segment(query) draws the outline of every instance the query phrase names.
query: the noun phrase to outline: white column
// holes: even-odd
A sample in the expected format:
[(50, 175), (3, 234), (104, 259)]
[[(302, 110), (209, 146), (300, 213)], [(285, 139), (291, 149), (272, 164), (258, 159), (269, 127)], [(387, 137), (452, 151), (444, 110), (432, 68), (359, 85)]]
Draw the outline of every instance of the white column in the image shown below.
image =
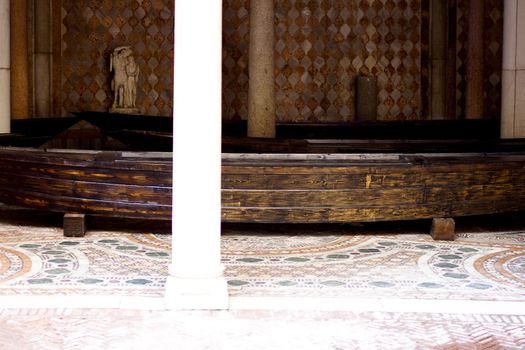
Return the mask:
[(501, 129), (501, 134), (502, 138), (521, 138), (525, 137), (525, 1), (519, 0), (505, 0), (504, 5), (503, 55), (502, 88)]
[(10, 133), (11, 106), (10, 99), (10, 21), (10, 0), (0, 0), (0, 133)]
[(170, 309), (221, 309), (228, 308), (228, 297), (227, 284), (223, 274), (223, 267), (220, 262), (221, 198), (221, 87), (222, 25), (222, 2), (218, 0), (206, 1), (205, 9), (202, 2), (193, 0), (177, 0), (175, 6), (174, 111), (173, 191), (172, 256), (165, 296), (166, 307)]

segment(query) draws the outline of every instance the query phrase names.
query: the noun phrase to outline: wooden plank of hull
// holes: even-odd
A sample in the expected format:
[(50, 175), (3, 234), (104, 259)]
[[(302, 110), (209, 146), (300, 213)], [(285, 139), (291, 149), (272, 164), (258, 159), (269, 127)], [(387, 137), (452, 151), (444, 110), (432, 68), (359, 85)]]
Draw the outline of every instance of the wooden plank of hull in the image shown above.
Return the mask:
[(171, 205), (150, 204), (142, 202), (120, 202), (98, 199), (94, 199), (75, 197), (55, 196), (37, 192), (33, 192), (22, 190), (3, 190), (0, 194), (0, 200), (8, 203), (12, 203), (37, 209), (67, 213), (72, 212), (115, 217), (120, 217), (169, 220), (171, 217)]
[(423, 197), (423, 188), (394, 188), (379, 190), (356, 189), (352, 190), (311, 190), (307, 191), (297, 190), (222, 190), (222, 205), (225, 207), (300, 207), (304, 208), (317, 207), (340, 207), (361, 206), (370, 205), (370, 203), (380, 203), (385, 206), (392, 205), (415, 205), (420, 202)]
[(525, 198), (525, 184), (497, 184), (493, 185), (479, 185), (463, 187), (459, 186), (441, 187), (403, 187), (384, 189), (324, 190), (311, 190), (307, 191), (295, 190), (222, 190), (222, 207), (264, 207), (268, 208), (291, 207), (311, 208), (318, 207), (352, 207), (380, 205), (385, 207), (393, 205), (402, 206), (445, 203), (463, 201), (495, 202), (508, 200), (510, 194), (514, 198)]
[(90, 199), (102, 199), (110, 201), (117, 201), (139, 203), (139, 202), (150, 203), (154, 203), (162, 205), (171, 205), (171, 186), (141, 186), (125, 184), (103, 183), (90, 181), (90, 182), (56, 178), (46, 178), (30, 176), (18, 174), (15, 178), (0, 178), (0, 186), (15, 186), (31, 192), (52, 195), (59, 195), (69, 197), (80, 197)]
[(329, 173), (305, 174), (261, 174), (256, 168), (252, 168), (253, 173), (238, 174), (234, 173), (225, 173), (227, 168), (223, 166), (222, 189), (257, 189), (306, 190), (313, 189), (339, 190), (367, 188), (371, 189), (392, 187), (443, 186), (468, 186), (488, 184), (514, 184), (525, 178), (525, 170), (524, 166), (514, 167), (510, 164), (501, 170), (494, 166), (491, 170), (477, 171), (458, 171), (449, 167), (447, 172), (435, 172), (419, 173), (413, 169), (408, 169), (403, 172), (397, 172), (371, 173), (364, 171), (358, 174), (333, 174)]
[(138, 167), (126, 169), (108, 168), (99, 163), (93, 162), (92, 166), (82, 166), (47, 164), (32, 163), (9, 161), (1, 164), (3, 172), (15, 176), (22, 176), (26, 174), (30, 174), (37, 177), (56, 179), (65, 179), (92, 182), (108, 183), (127, 184), (139, 186), (152, 186), (164, 184), (170, 187), (172, 182), (171, 168), (169, 172), (161, 172), (148, 169), (144, 170)]
[[(227, 222), (277, 223), (337, 223), (360, 222), (389, 221), (402, 220), (431, 219), (435, 217), (454, 217), (476, 215), (491, 214), (524, 209), (523, 204), (506, 200), (496, 202), (492, 201), (482, 202), (477, 201), (448, 204), (393, 206), (384, 206), (380, 205), (374, 206), (342, 208), (307, 208), (303, 207), (285, 208), (276, 208), (268, 207), (250, 208), (246, 207), (242, 208), (222, 207), (222, 219)], [(522, 202), (525, 198), (520, 198)]]

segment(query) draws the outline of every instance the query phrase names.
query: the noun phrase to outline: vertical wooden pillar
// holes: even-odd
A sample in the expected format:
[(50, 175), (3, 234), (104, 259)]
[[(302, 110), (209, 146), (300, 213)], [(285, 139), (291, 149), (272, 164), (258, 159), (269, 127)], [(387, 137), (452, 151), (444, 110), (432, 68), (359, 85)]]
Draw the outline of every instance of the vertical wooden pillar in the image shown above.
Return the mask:
[(51, 6), (51, 64), (52, 68), (51, 75), (51, 115), (56, 116), (62, 116), (68, 112), (62, 109), (62, 98), (61, 94), (62, 86), (62, 13), (62, 2), (65, 0), (51, 0)]
[(51, 30), (52, 26), (51, 17), (51, 1), (47, 0), (39, 0), (34, 2), (34, 59), (33, 57), (34, 65), (34, 112), (36, 117), (49, 117), (51, 113), (51, 63), (52, 49)]
[(0, 133), (10, 133), (11, 115), (10, 80), (10, 0), (0, 0)]
[(447, 1), (441, 0), (432, 0), (431, 3), (431, 88), (431, 119), (445, 119), (446, 113), (446, 85), (447, 77), (446, 65), (447, 51)]
[(446, 119), (457, 119), (456, 82), (457, 69), (456, 64), (457, 49), (456, 45), (457, 35), (457, 0), (448, 0), (448, 11), (447, 20), (448, 24), (447, 41), (447, 60), (446, 64), (447, 68), (446, 87)]
[(525, 2), (521, 0), (505, 0), (504, 5), (503, 55), (502, 88), (501, 131), (502, 138), (525, 138), (525, 26)]
[(28, 4), (27, 0), (11, 0), (11, 119), (25, 119), (29, 118), (29, 81), (28, 48), (28, 29), (27, 14)]
[(274, 69), (274, 0), (251, 0), (250, 5), (250, 29), (249, 62), (248, 125), (248, 137), (258, 137), (271, 138), (275, 137), (275, 93), (274, 82), (275, 78)]
[(483, 118), (484, 111), (483, 96), (483, 82), (484, 62), (483, 58), (484, 44), (484, 0), (470, 0), (469, 11), (468, 37), (467, 70), (466, 99), (466, 119), (479, 119)]
[(228, 307), (228, 293), (221, 263), (220, 239), (221, 229), (221, 133), (222, 23), (222, 2), (218, 0), (208, 0), (204, 12), (201, 1), (189, 0), (175, 0), (174, 87), (173, 187), (172, 239), (172, 261), (170, 265), (165, 295), (166, 307), (172, 309), (223, 309)]

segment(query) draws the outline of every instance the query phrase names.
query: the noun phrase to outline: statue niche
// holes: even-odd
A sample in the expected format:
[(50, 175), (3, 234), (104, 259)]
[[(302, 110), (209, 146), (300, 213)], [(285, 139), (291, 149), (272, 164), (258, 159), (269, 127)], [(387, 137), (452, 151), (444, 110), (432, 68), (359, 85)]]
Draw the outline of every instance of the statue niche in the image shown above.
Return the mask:
[(111, 89), (114, 94), (113, 104), (109, 111), (112, 113), (139, 114), (139, 110), (136, 107), (137, 83), (140, 69), (134, 58), (132, 49), (128, 46), (122, 46), (114, 49), (110, 56), (110, 72), (113, 72), (113, 76), (111, 82)]

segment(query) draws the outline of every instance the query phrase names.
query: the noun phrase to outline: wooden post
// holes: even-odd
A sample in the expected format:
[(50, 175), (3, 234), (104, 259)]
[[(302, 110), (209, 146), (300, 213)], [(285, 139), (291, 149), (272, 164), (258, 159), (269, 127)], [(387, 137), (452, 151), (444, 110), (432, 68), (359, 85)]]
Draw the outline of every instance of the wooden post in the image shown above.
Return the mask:
[(433, 218), (430, 234), (434, 240), (444, 240), (453, 241), (455, 238), (455, 223), (454, 219), (450, 218)]
[(85, 215), (83, 214), (69, 213), (65, 213), (63, 220), (63, 229), (65, 237), (84, 237), (86, 232)]
[(10, 24), (10, 0), (0, 0), (0, 133), (10, 133), (11, 107), (11, 100), (10, 93), (11, 89), (10, 84)]
[(470, 0), (469, 12), (468, 39), (467, 73), (466, 92), (466, 119), (482, 119), (484, 114), (483, 93), (483, 82), (484, 62), (483, 58), (484, 46), (484, 0)]
[(445, 119), (446, 111), (446, 83), (447, 73), (446, 68), (447, 46), (447, 1), (441, 0), (432, 0), (431, 15), (431, 119)]
[(52, 26), (51, 21), (51, 1), (35, 1), (34, 14), (35, 18), (34, 29), (35, 34), (34, 51), (34, 102), (35, 108), (34, 112), (36, 117), (48, 117), (51, 113), (51, 65), (52, 49), (51, 30)]
[(457, 28), (456, 30), (457, 23), (456, 19), (457, 15), (457, 0), (448, 0), (448, 6), (447, 25), (448, 29), (447, 36), (448, 40), (447, 41), (446, 84), (446, 119), (457, 119), (456, 82), (456, 76), (457, 72), (456, 61), (457, 51), (456, 42)]
[(275, 137), (275, 91), (274, 82), (275, 78), (274, 69), (274, 0), (251, 0), (250, 5), (250, 32), (249, 55), (249, 82), (248, 105), (248, 137), (254, 137), (271, 138)]
[(11, 3), (11, 95), (12, 119), (25, 119), (29, 118), (29, 75), (28, 52), (28, 36), (27, 13), (27, 0), (12, 0)]

